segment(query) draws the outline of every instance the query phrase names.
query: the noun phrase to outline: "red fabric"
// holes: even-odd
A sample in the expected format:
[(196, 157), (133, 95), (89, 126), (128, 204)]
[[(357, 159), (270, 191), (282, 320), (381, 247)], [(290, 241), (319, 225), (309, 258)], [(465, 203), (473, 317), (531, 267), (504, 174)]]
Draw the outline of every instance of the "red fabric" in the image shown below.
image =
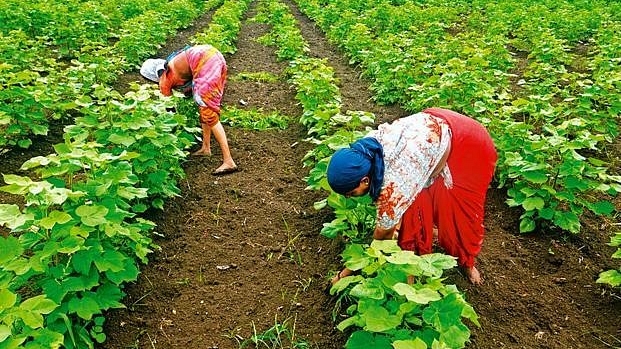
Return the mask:
[(438, 230), (438, 243), (447, 253), (458, 258), (458, 263), (465, 267), (472, 267), (481, 248), (484, 236), (484, 207), (487, 189), (494, 173), (497, 156), (493, 142), (485, 128), (473, 119), (449, 110), (437, 108), (431, 108), (423, 111), (446, 120), (452, 130), (451, 149), (447, 162), (453, 181), (453, 188), (447, 188), (441, 176), (432, 185), (421, 192), (403, 216), (398, 242), (401, 248), (421, 254), (431, 253), (432, 247), (434, 225)]

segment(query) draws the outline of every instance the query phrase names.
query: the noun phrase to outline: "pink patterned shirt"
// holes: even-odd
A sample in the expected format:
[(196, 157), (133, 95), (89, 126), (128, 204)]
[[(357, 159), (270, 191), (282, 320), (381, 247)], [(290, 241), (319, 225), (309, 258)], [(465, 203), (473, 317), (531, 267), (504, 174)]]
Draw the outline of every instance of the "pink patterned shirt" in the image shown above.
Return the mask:
[[(449, 147), (451, 136), (450, 129), (447, 123), (442, 119), (422, 112), (396, 120), (392, 124), (381, 124), (377, 130), (370, 132), (367, 136), (376, 138), (383, 147), (384, 153), (385, 173), (381, 191), (377, 203), (377, 225), (384, 229), (390, 229), (399, 224), (402, 216), (421, 191), (433, 182), (432, 173)], [(440, 175), (443, 177), (447, 186), (452, 186), (452, 181), (449, 169), (446, 165)]]

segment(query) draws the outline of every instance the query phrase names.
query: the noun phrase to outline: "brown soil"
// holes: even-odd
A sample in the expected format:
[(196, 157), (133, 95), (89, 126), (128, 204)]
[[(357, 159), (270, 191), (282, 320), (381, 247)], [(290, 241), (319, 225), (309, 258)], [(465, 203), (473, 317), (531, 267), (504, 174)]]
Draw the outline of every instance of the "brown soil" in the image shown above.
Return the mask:
[[(164, 210), (149, 217), (158, 224), (157, 230), (162, 236), (156, 240), (161, 248), (143, 268), (138, 281), (126, 288), (126, 309), (111, 311), (106, 327), (108, 339), (100, 348), (213, 348), (224, 349), (237, 348), (255, 332), (261, 333), (277, 323), (287, 323), (297, 339), (309, 342), (312, 348), (342, 348), (348, 336), (336, 330), (332, 315), (335, 304), (326, 291), (329, 276), (340, 267), (341, 242), (329, 240), (318, 235), (323, 223), (331, 219), (329, 212), (313, 210), (313, 204), (322, 195), (305, 190), (304, 176), (309, 169), (302, 168), (301, 159), (311, 146), (303, 142), (305, 131), (294, 121), (301, 111), (288, 84), (228, 81), (224, 104), (239, 106), (242, 99), (252, 107), (294, 116), (289, 128), (283, 131), (250, 131), (226, 127), (230, 145), (241, 172), (215, 178), (209, 173), (220, 164), (219, 146), (213, 141), (214, 156), (210, 157), (190, 157), (185, 165), (187, 179), (180, 183), (182, 196), (168, 202)], [(582, 234), (570, 237), (542, 231), (529, 235), (519, 235), (519, 211), (507, 208), (503, 190), (490, 189), (486, 215), (487, 236), (478, 264), (486, 282), (476, 287), (468, 284), (457, 270), (450, 271), (446, 283), (456, 283), (480, 316), (481, 328), (474, 328), (469, 348), (518, 348), (583, 349), (621, 347), (621, 298), (618, 292), (595, 283), (599, 271), (617, 266), (610, 257), (614, 250), (606, 244), (614, 230), (614, 221), (602, 218), (584, 217)], [(314, 56), (327, 59), (339, 78), (344, 109), (372, 111), (380, 121), (388, 121), (408, 114), (397, 107), (380, 107), (369, 102), (368, 82), (359, 79), (359, 74), (313, 24), (291, 5)], [(268, 72), (280, 75), (286, 67), (286, 63), (277, 62), (272, 48), (267, 48), (254, 41), (269, 28), (246, 20), (239, 36), (237, 53), (227, 57), (230, 77), (241, 72)], [(57, 139), (39, 141), (36, 150), (11, 152), (2, 156), (2, 173), (15, 173), (22, 162), (32, 156), (49, 153)], [(181, 33), (161, 50), (160, 57), (184, 45), (187, 37), (209, 22), (208, 13), (197, 25)], [(141, 79), (136, 71), (121, 77), (119, 84)], [(15, 202), (15, 198), (3, 194), (0, 202)], [(246, 17), (251, 18), (256, 12), (253, 5)]]

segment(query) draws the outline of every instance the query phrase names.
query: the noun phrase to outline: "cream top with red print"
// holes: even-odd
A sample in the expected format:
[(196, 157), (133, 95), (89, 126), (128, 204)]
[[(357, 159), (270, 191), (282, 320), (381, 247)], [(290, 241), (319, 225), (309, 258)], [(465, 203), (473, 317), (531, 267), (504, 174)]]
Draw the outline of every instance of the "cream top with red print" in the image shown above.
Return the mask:
[[(384, 155), (385, 173), (381, 191), (377, 203), (377, 225), (384, 229), (390, 229), (399, 224), (402, 216), (421, 191), (432, 183), (435, 178), (431, 178), (432, 173), (449, 147), (451, 136), (450, 129), (447, 123), (442, 119), (421, 112), (410, 116), (399, 119), (390, 124), (381, 124), (377, 130), (370, 132), (367, 136), (376, 138), (383, 147)], [(440, 174), (449, 188), (453, 185), (449, 169), (446, 165)]]

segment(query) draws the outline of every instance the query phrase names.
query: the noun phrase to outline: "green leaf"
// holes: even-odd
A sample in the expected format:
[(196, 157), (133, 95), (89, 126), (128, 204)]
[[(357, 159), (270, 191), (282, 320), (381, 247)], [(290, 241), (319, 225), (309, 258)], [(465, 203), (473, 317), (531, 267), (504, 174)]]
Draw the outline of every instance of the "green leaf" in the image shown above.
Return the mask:
[(1, 289), (0, 292), (0, 313), (4, 310), (13, 307), (17, 299), (17, 296), (9, 290), (7, 289)]
[(621, 272), (620, 272), (616, 270), (609, 270), (603, 272), (599, 274), (599, 278), (595, 281), (598, 283), (605, 283), (615, 287), (621, 286)]
[(43, 326), (44, 320), (42, 315), (38, 313), (25, 310), (15, 310), (15, 315), (16, 315), (28, 326), (34, 329), (40, 328)]
[(123, 282), (136, 281), (139, 272), (136, 266), (130, 258), (126, 258), (123, 269), (117, 272), (111, 271), (106, 271), (105, 274), (109, 280), (118, 285), (122, 284)]
[(115, 144), (120, 144), (126, 147), (128, 147), (132, 145), (136, 140), (135, 140), (134, 136), (128, 135), (122, 135), (117, 133), (113, 133), (115, 134), (111, 134), (108, 138), (108, 141)]
[(131, 200), (137, 198), (143, 198), (147, 197), (148, 188), (123, 187), (119, 187), (117, 191), (117, 195), (124, 198)]
[(548, 208), (544, 208), (539, 210), (538, 212), (540, 217), (547, 220), (552, 220), (555, 210), (549, 207)]
[(76, 313), (81, 318), (86, 320), (90, 320), (94, 314), (101, 314), (101, 310), (96, 300), (92, 297), (87, 294), (83, 298), (73, 297), (68, 303), (68, 311), (71, 313)]
[(418, 265), (422, 270), (424, 275), (438, 277), (442, 275), (443, 271), (454, 267), (457, 265), (456, 258), (451, 256), (439, 253), (432, 253), (421, 256), (421, 260)]
[(592, 203), (591, 209), (593, 212), (599, 215), (609, 215), (613, 212), (615, 211), (615, 207), (611, 202), (607, 201), (600, 201), (593, 204)]
[(9, 236), (5, 238), (0, 236), (0, 265), (3, 265), (19, 256), (21, 256), (24, 251), (20, 244), (19, 240), (13, 236)]
[(400, 316), (396, 315), (391, 315), (386, 308), (378, 305), (371, 306), (361, 315), (364, 319), (366, 323), (365, 330), (373, 332), (381, 332), (388, 331), (394, 329), (401, 324), (402, 320)]
[(125, 255), (117, 251), (107, 250), (104, 254), (94, 260), (95, 264), (99, 271), (103, 272), (108, 271), (117, 272), (122, 271), (125, 266), (124, 262), (127, 258)]
[(11, 330), (8, 326), (1, 324), (0, 327), (0, 343), (4, 342), (10, 335), (11, 337)]
[(414, 302), (420, 304), (427, 304), (431, 302), (440, 300), (442, 297), (437, 291), (432, 289), (426, 288), (417, 289), (410, 285), (403, 283), (399, 283), (393, 286), (393, 288), (400, 296), (405, 296), (408, 301)]
[(416, 338), (412, 340), (398, 340), (393, 342), (392, 345), (394, 349), (427, 349), (427, 345), (424, 341), (419, 338)]
[(78, 272), (84, 275), (88, 275), (90, 271), (91, 265), (95, 258), (97, 258), (100, 256), (100, 252), (94, 248), (90, 248), (90, 249), (78, 251), (72, 257), (71, 262), (74, 269)]
[(393, 255), (386, 256), (386, 260), (390, 263), (395, 264), (417, 264), (421, 261), (421, 257), (417, 255), (411, 251), (401, 251), (391, 254)]
[(546, 173), (541, 171), (525, 171), (520, 174), (527, 180), (533, 183), (541, 184), (547, 182), (548, 179)]
[(42, 227), (46, 229), (50, 229), (56, 224), (63, 224), (69, 222), (73, 217), (67, 213), (55, 210), (46, 217), (40, 220), (39, 223)]
[(367, 298), (381, 300), (385, 298), (385, 292), (382, 283), (374, 279), (364, 279), (364, 280), (352, 288), (350, 292), (351, 296), (359, 298)]
[(581, 225), (578, 216), (572, 212), (564, 212), (556, 211), (554, 219), (554, 223), (561, 228), (570, 232), (575, 233), (579, 233)]
[(22, 344), (27, 338), (27, 336), (13, 336), (7, 340), (0, 342), (0, 349), (21, 349), (23, 348)]
[(349, 327), (354, 325), (360, 327), (361, 327), (365, 324), (361, 321), (361, 317), (359, 315), (355, 315), (355, 316), (350, 317), (342, 321), (337, 325), (337, 329), (341, 331), (343, 331)]
[(465, 347), (465, 343), (469, 340), (470, 336), (470, 331), (466, 326), (461, 323), (449, 327), (448, 329), (443, 330), (440, 334), (440, 341), (445, 343), (451, 348), (461, 348)]
[(111, 283), (106, 283), (97, 288), (95, 295), (95, 298), (102, 309), (106, 310), (112, 308), (125, 308), (125, 305), (119, 302), (123, 298), (124, 294), (119, 287)]
[(398, 244), (397, 240), (391, 240), (373, 240), (371, 244), (371, 248), (381, 251), (387, 254), (398, 252), (403, 250), (398, 246)]
[(60, 241), (60, 243), (57, 251), (60, 253), (71, 254), (80, 250), (84, 245), (84, 239), (79, 237), (74, 236), (70, 236)]
[(36, 313), (43, 314), (48, 314), (58, 307), (58, 304), (49, 299), (47, 299), (45, 295), (38, 295), (25, 300), (25, 301), (20, 304), (19, 308), (24, 310), (28, 310)]
[(25, 149), (30, 147), (32, 145), (32, 141), (29, 139), (21, 139), (23, 140), (19, 140), (17, 143), (18, 146)]
[(527, 197), (522, 203), (523, 208), (527, 211), (531, 211), (537, 209), (542, 209), (545, 205), (545, 204), (544, 200), (540, 197)]
[(527, 233), (533, 231), (536, 227), (535, 221), (533, 220), (529, 217), (525, 217), (520, 220), (520, 233)]
[(393, 349), (391, 343), (390, 339), (385, 336), (381, 335), (375, 335), (369, 332), (365, 331), (356, 331), (351, 335), (346, 343), (345, 348), (348, 349)]
[(352, 270), (359, 270), (365, 267), (371, 263), (372, 259), (367, 256), (364, 249), (361, 245), (357, 244), (348, 244), (342, 254), (345, 261), (345, 266)]
[(349, 285), (353, 283), (357, 283), (363, 280), (365, 280), (365, 278), (359, 275), (354, 275), (356, 276), (350, 276), (342, 278), (333, 285), (330, 290), (330, 294), (333, 295), (337, 293), (339, 293), (346, 289)]
[(10, 229), (14, 229), (19, 227), (23, 225), (28, 221), (34, 219), (34, 216), (31, 214), (22, 214), (18, 206), (16, 205), (0, 204), (0, 225), (4, 225)]
[(423, 320), (441, 331), (461, 322), (461, 317), (462, 307), (455, 294), (450, 294), (441, 300), (436, 302), (430, 303), (428, 307), (423, 310)]
[(102, 206), (96, 204), (91, 206), (87, 205), (83, 205), (78, 207), (75, 211), (77, 215), (81, 217), (82, 223), (88, 226), (96, 226), (107, 222), (105, 217), (108, 212), (108, 209)]
[(325, 199), (318, 201), (314, 202), (313, 206), (315, 210), (319, 211), (327, 206), (327, 199)]
[(61, 348), (64, 342), (64, 337), (62, 333), (56, 332), (51, 330), (47, 328), (42, 329), (37, 331), (32, 335), (34, 340), (26, 345), (24, 349), (32, 349), (55, 348)]

